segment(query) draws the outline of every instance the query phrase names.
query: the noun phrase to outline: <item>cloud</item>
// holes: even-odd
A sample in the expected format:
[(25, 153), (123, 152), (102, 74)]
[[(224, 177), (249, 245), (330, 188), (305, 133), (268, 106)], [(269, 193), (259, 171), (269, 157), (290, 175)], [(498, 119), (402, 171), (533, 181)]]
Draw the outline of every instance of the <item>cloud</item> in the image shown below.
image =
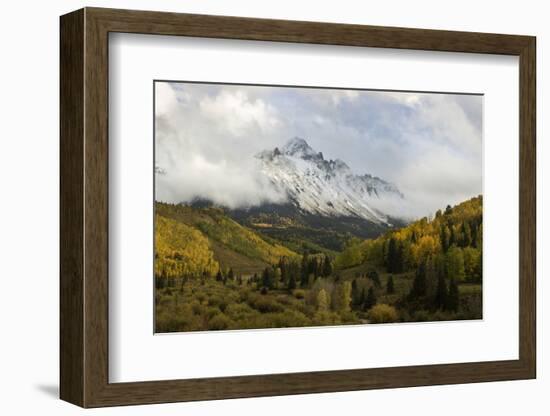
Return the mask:
[(282, 202), (286, 196), (279, 193), (259, 172), (258, 161), (252, 156), (265, 146), (264, 138), (272, 133), (279, 123), (275, 109), (259, 97), (255, 97), (238, 88), (224, 89), (212, 93), (211, 88), (187, 88), (181, 84), (155, 83), (156, 104), (155, 121), (155, 165), (163, 174), (156, 174), (156, 199), (175, 203), (192, 201), (197, 198), (206, 198), (216, 203), (233, 208), (258, 205), (265, 202)]
[(230, 91), (222, 90), (219, 94), (213, 97), (207, 96), (200, 101), (199, 105), (202, 115), (234, 136), (241, 136), (256, 129), (264, 131), (268, 131), (276, 127), (279, 122), (274, 108), (260, 99), (252, 99), (242, 90)]
[(297, 136), (305, 138), (311, 146), (328, 158), (344, 160), (357, 174), (369, 173), (396, 184), (406, 197), (407, 203), (385, 208), (413, 217), (428, 215), (449, 204), (455, 204), (482, 192), (482, 96), (467, 95), (299, 88), (156, 82), (156, 165), (166, 173), (157, 177), (157, 199), (173, 202), (184, 202), (200, 196), (231, 207), (256, 205), (263, 202), (279, 202), (285, 199), (258, 172), (257, 160), (252, 156), (263, 150), (283, 145), (289, 138)]

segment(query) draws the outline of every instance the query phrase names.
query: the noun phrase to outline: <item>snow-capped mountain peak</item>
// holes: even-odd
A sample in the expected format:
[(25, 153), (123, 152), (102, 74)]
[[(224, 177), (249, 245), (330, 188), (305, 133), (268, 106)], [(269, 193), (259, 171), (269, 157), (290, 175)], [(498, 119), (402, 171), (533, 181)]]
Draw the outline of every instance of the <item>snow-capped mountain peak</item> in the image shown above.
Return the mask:
[(368, 174), (360, 175), (355, 174), (345, 162), (339, 159), (332, 160), (326, 160), (321, 152), (315, 151), (303, 138), (295, 137), (289, 141), (282, 147), (264, 151), (255, 156), (260, 160), (262, 171), (280, 191), (286, 193), (290, 201), (303, 211), (308, 213), (331, 217), (346, 216), (359, 217), (378, 224), (390, 225), (388, 216), (384, 214), (384, 207), (389, 203), (395, 203), (404, 198), (396, 186), (379, 178)]

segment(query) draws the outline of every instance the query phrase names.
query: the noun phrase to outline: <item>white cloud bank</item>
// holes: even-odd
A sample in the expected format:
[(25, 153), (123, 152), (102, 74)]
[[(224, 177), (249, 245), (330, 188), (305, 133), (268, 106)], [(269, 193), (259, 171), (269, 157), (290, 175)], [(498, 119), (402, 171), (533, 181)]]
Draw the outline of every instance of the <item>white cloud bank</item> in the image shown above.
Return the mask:
[(157, 82), (155, 86), (156, 166), (164, 172), (156, 177), (156, 200), (175, 202), (187, 202), (197, 198), (205, 198), (232, 208), (284, 201), (285, 196), (278, 193), (258, 172), (257, 160), (253, 156), (260, 151), (283, 145), (291, 136), (305, 137), (311, 146), (328, 158), (341, 158), (358, 174), (369, 173), (396, 184), (409, 203), (391, 210), (406, 210), (399, 213), (412, 217), (427, 215), (449, 204), (455, 204), (482, 192), (482, 97), (464, 95), (267, 87)]

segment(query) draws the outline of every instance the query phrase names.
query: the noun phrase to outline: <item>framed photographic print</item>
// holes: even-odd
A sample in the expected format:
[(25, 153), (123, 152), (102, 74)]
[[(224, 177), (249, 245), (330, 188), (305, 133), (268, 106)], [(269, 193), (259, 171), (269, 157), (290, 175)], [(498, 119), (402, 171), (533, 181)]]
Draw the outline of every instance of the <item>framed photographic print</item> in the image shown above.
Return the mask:
[(86, 407), (341, 391), (535, 378), (536, 372), (535, 295), (535, 37), (89, 8), (61, 16), (61, 399)]

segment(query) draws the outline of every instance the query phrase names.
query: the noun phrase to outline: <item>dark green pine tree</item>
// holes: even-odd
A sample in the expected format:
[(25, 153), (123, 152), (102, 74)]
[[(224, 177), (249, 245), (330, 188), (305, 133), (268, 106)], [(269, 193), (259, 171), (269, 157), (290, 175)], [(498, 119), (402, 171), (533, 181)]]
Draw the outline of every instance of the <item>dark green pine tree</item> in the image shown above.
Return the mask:
[(379, 275), (377, 271), (373, 269), (367, 272), (367, 277), (373, 281), (374, 285), (378, 288), (382, 287), (381, 286), (381, 283)]
[(366, 292), (364, 287), (361, 292), (361, 294), (359, 299), (358, 306), (363, 307), (365, 303), (366, 299)]
[(444, 253), (448, 251), (449, 245), (449, 235), (448, 230), (445, 225), (441, 225), (440, 235), (440, 239), (442, 248), (442, 250)]
[(457, 312), (459, 307), (459, 289), (457, 284), (454, 278), (451, 278), (449, 286), (449, 290), (447, 300), (447, 305), (446, 309), (453, 312)]
[(450, 232), (450, 234), (448, 246), (449, 248), (457, 244), (457, 241), (454, 229), (454, 228), (451, 223), (449, 226)]
[(330, 258), (329, 259), (328, 255), (325, 255), (323, 263), (323, 268), (322, 273), (323, 277), (328, 277), (332, 274), (333, 270), (332, 264)]
[(386, 288), (386, 293), (389, 294), (394, 294), (395, 292), (394, 282), (393, 275), (390, 275), (387, 281)]
[(287, 285), (286, 284), (288, 280), (288, 271), (286, 259), (285, 257), (281, 257), (278, 264), (279, 268), (281, 272), (280, 280), (283, 285)]
[(427, 287), (426, 268), (427, 270), (426, 260), (421, 262), (416, 272), (412, 287), (409, 296), (414, 299), (416, 299), (425, 296), (427, 291)]
[(230, 268), (228, 272), (227, 278), (229, 279), (227, 280), (233, 281), (234, 279), (234, 272), (232, 268)]
[(403, 245), (400, 241), (397, 245), (395, 270), (396, 273), (400, 273), (403, 272), (404, 268), (404, 249)]
[(305, 253), (302, 258), (301, 267), (301, 278), (300, 283), (301, 287), (307, 287), (308, 283), (309, 273), (309, 257), (307, 253)]
[(266, 267), (263, 272), (262, 277), (262, 284), (264, 288), (271, 289), (273, 286), (273, 279), (271, 271), (269, 267)]
[(317, 278), (319, 275), (318, 267), (318, 263), (317, 256), (316, 258), (315, 256), (310, 259), (308, 267), (309, 273), (309, 274), (313, 274), (314, 278)]
[(217, 274), (216, 275), (216, 281), (220, 282), (224, 280), (223, 275), (221, 271), (222, 270), (218, 270)]
[(353, 306), (357, 306), (361, 305), (361, 293), (358, 286), (357, 279), (352, 280), (351, 290), (352, 304)]
[(447, 308), (448, 296), (448, 291), (444, 273), (440, 271), (438, 276), (438, 280), (434, 302), (434, 308), (437, 309), (442, 309), (442, 310)]
[(388, 246), (388, 250), (386, 263), (386, 267), (388, 271), (388, 272), (393, 273), (397, 272), (398, 252), (397, 241), (393, 236), (389, 241)]
[(363, 307), (365, 311), (370, 309), (371, 308), (377, 303), (377, 299), (374, 290), (375, 289), (371, 286), (368, 291)]
[(292, 292), (295, 288), (296, 290), (297, 284), (296, 279), (294, 274), (292, 274), (288, 280), (288, 287), (287, 287), (289, 292)]

